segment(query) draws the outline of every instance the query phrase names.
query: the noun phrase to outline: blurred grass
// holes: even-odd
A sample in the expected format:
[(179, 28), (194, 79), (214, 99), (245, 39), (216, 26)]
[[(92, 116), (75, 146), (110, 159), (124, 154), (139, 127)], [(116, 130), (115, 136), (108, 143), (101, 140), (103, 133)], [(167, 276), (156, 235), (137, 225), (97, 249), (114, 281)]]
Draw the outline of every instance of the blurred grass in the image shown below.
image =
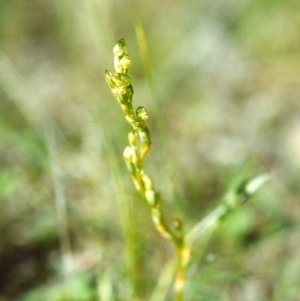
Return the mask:
[[(155, 178), (160, 190), (166, 191), (167, 214), (173, 210), (185, 220), (188, 229), (212, 209), (243, 163), (251, 159), (258, 172), (275, 171), (276, 177), (257, 194), (251, 202), (226, 219), (217, 234), (208, 244), (203, 258), (199, 249), (189, 272), (186, 300), (232, 300), (296, 300), (299, 295), (299, 212), (300, 124), (299, 120), (300, 72), (299, 32), (300, 28), (299, 2), (246, 0), (171, 2), (129, 1), (26, 1), (0, 1), (0, 282), (0, 300), (146, 300), (153, 290), (162, 265), (173, 253), (153, 229), (148, 212), (135, 193), (121, 158), (128, 130), (127, 124), (104, 82), (104, 70), (112, 67), (112, 46), (121, 37), (125, 37), (133, 63), (131, 74), (135, 89), (135, 103), (147, 107), (151, 117), (149, 123), (153, 137), (153, 146), (146, 163), (148, 169)], [(50, 130), (54, 130), (56, 158), (60, 172), (59, 181), (66, 203), (67, 211), (65, 216), (71, 251), (68, 258), (68, 271), (61, 263), (63, 253), (58, 229), (51, 161), (47, 136)], [(131, 229), (140, 240), (131, 255), (138, 259), (139, 295), (133, 296), (131, 279), (126, 264), (126, 226), (121, 221), (127, 202), (138, 225)], [(134, 16), (140, 21), (144, 29), (160, 104), (158, 114), (144, 70), (134, 26)], [(171, 164), (163, 167), (167, 157)], [(123, 206), (118, 200), (123, 197)], [(117, 178), (119, 188), (114, 184)]]

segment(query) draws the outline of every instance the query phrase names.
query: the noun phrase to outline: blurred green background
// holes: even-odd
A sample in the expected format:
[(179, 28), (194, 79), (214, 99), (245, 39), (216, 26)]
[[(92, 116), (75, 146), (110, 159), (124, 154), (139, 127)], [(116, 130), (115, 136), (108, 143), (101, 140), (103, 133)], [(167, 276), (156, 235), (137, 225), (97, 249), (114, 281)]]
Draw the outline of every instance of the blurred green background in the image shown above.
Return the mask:
[[(185, 300), (299, 301), (300, 289), (299, 191), (300, 145), (300, 2), (296, 0), (137, 1), (79, 0), (1, 0), (0, 8), (0, 300), (48, 301), (79, 300), (147, 300), (153, 291), (163, 263), (173, 255), (173, 249), (155, 231), (147, 209), (137, 196), (122, 160), (122, 151), (126, 145), (129, 128), (118, 105), (105, 83), (104, 69), (113, 70), (112, 46), (121, 38), (125, 38), (133, 63), (130, 73), (135, 91), (134, 106), (144, 105), (150, 114), (149, 127), (152, 134), (153, 145), (145, 164), (163, 195), (166, 215), (183, 218), (185, 230), (189, 229), (215, 206), (231, 181), (245, 163), (251, 162), (253, 173), (271, 172), (275, 176), (247, 204), (226, 219), (207, 246), (203, 254), (196, 250), (188, 275)], [(142, 24), (148, 44), (149, 61), (145, 64), (135, 31), (135, 21)], [(160, 300), (170, 300), (170, 293)], [(136, 291), (133, 298), (133, 283)]]

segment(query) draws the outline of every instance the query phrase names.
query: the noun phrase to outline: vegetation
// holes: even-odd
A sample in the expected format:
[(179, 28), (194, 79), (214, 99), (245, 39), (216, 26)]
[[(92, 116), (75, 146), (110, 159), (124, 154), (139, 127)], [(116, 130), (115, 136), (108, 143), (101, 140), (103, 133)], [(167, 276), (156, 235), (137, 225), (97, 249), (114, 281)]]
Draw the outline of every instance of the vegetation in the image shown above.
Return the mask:
[[(153, 222), (158, 232), (165, 238), (169, 240), (173, 243), (175, 250), (177, 262), (174, 290), (175, 300), (179, 301), (183, 300), (183, 291), (185, 280), (186, 269), (189, 263), (191, 255), (192, 244), (209, 229), (219, 223), (221, 219), (245, 201), (250, 196), (265, 182), (269, 179), (269, 175), (263, 175), (248, 182), (243, 175), (229, 190), (220, 206), (196, 225), (189, 233), (185, 235), (182, 228), (182, 221), (177, 219), (173, 221), (173, 226), (169, 226), (164, 217), (161, 206), (161, 198), (160, 193), (155, 190), (153, 179), (144, 171), (143, 166), (145, 156), (149, 150), (151, 145), (151, 141), (149, 129), (146, 126), (145, 122), (149, 117), (148, 113), (144, 107), (139, 106), (134, 113), (132, 102), (134, 92), (130, 77), (126, 74), (131, 64), (131, 59), (128, 54), (125, 39), (120, 39), (113, 49), (114, 57), (114, 66), (116, 73), (106, 72), (106, 81), (116, 99), (119, 103), (124, 113), (126, 119), (133, 128), (128, 135), (129, 146), (125, 148), (123, 156), (128, 170), (130, 173), (136, 189), (148, 206), (150, 210)], [(125, 229), (125, 235), (130, 232)], [(136, 283), (132, 283), (136, 287)]]
[[(298, 1), (218, 1), (161, 3), (126, 1), (28, 1), (0, 1), (0, 300), (40, 301), (99, 300), (212, 300), (297, 300), (299, 293), (299, 154), (299, 28), (300, 22)], [(125, 122), (103, 79), (103, 71), (111, 66), (111, 48), (120, 36), (125, 37), (134, 62), (130, 68), (130, 85), (122, 84), (129, 79), (126, 64), (120, 69), (118, 59), (115, 64), (117, 74), (107, 73), (108, 82), (127, 117)], [(172, 290), (176, 275), (185, 275), (184, 290)], [(182, 271), (180, 257), (184, 249), (192, 252)], [(135, 89), (132, 111), (129, 106), (131, 83)], [(267, 181), (265, 185), (245, 203), (257, 188)], [(129, 143), (125, 153), (125, 166), (122, 158), (123, 148)], [(122, 59), (121, 55), (115, 47), (114, 54)], [(160, 233), (172, 239), (161, 239)], [(132, 179), (138, 192), (133, 189)]]

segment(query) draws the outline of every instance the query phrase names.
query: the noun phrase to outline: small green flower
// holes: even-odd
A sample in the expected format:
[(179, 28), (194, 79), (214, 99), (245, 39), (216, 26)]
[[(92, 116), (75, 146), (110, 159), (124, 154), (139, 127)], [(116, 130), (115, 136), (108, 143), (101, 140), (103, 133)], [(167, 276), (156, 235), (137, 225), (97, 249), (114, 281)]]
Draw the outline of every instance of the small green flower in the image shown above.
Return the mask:
[(121, 57), (127, 53), (127, 51), (126, 44), (124, 39), (120, 39), (114, 47), (113, 50), (113, 54), (118, 57)]
[(143, 120), (144, 120), (144, 121), (149, 119), (149, 115), (145, 108), (141, 106), (139, 106), (136, 111), (136, 113), (137, 117)]
[(110, 78), (113, 83), (114, 83), (115, 87), (126, 87), (130, 85), (131, 84), (131, 80), (129, 76), (125, 74), (121, 73), (117, 73), (111, 74), (110, 72)]
[(114, 65), (116, 72), (121, 73), (127, 73), (128, 70), (131, 64), (131, 57), (126, 54), (120, 59), (119, 57), (115, 57), (114, 61)]

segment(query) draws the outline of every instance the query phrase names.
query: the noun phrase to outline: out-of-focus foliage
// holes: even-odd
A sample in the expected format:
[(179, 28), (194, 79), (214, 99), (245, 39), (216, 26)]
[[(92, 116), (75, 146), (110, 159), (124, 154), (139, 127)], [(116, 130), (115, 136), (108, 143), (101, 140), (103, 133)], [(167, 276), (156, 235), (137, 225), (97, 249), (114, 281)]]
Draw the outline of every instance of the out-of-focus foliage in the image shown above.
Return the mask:
[[(186, 231), (213, 208), (243, 164), (251, 160), (255, 175), (271, 171), (275, 176), (249, 203), (228, 217), (203, 252), (201, 245), (195, 253), (188, 277), (185, 300), (228, 300), (297, 300), (299, 294), (299, 232), (300, 104), (300, 2), (275, 0), (159, 1), (12, 0), (0, 2), (0, 294), (0, 300), (73, 300), (130, 300), (146, 300), (151, 294), (163, 264), (173, 253), (153, 229), (148, 211), (135, 193), (121, 158), (129, 130), (118, 105), (107, 88), (104, 79), (104, 69), (112, 69), (111, 50), (117, 39), (125, 38), (132, 58), (131, 78), (135, 88), (134, 103), (147, 107), (153, 142), (151, 153), (145, 163), (163, 195), (167, 215), (175, 210), (177, 215), (185, 220)], [(149, 65), (145, 67), (135, 34), (134, 21), (140, 21), (145, 31), (154, 77), (149, 76)], [(131, 253), (126, 255), (124, 224), (124, 204), (129, 204), (138, 241), (131, 247)], [(132, 297), (131, 283), (140, 281), (136, 297)], [(136, 265), (133, 272), (128, 266), (132, 261)]]

